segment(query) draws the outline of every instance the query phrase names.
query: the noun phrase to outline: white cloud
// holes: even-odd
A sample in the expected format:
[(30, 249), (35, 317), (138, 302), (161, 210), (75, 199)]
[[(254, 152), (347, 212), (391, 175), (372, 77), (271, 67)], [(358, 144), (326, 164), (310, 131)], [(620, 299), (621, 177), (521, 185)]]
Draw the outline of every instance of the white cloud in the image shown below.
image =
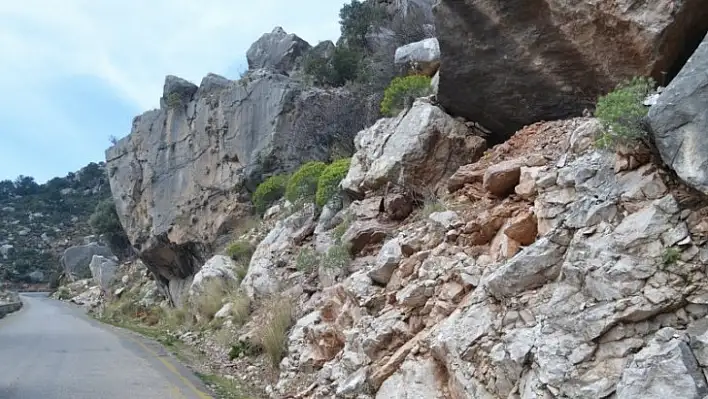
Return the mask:
[(232, 0), (26, 0), (0, 2), (0, 50), (3, 60), (0, 64), (0, 88), (5, 92), (19, 91), (40, 93), (43, 87), (51, 82), (78, 75), (95, 77), (106, 81), (121, 97), (143, 109), (157, 107), (165, 74), (174, 74), (198, 83), (207, 72), (225, 73), (228, 67), (243, 59), (248, 46), (259, 37), (277, 25), (308, 40), (313, 45), (319, 40), (338, 38), (338, 11), (344, 1), (322, 0), (260, 0), (254, 1)]

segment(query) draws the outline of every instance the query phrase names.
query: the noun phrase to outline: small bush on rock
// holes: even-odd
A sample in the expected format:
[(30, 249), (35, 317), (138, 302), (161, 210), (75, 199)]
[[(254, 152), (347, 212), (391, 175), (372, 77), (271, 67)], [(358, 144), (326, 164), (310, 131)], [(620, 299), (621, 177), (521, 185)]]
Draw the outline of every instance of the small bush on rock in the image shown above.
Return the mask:
[(605, 131), (598, 140), (599, 147), (607, 148), (619, 144), (624, 144), (643, 139), (646, 133), (642, 122), (649, 109), (643, 103), (645, 99), (654, 89), (655, 83), (652, 78), (636, 77), (618, 85), (616, 89), (604, 96), (600, 97), (596, 106), (595, 115), (600, 121)]
[(249, 242), (244, 240), (240, 240), (232, 243), (227, 247), (226, 252), (228, 256), (238, 263), (247, 264), (249, 263), (254, 251), (253, 246)]
[(320, 261), (318, 253), (312, 249), (308, 248), (302, 248), (299, 252), (296, 261), (296, 266), (297, 270), (305, 272), (310, 272), (316, 269)]
[(253, 203), (258, 213), (263, 213), (274, 203), (278, 200), (283, 197), (288, 180), (287, 175), (276, 175), (268, 178), (257, 187), (252, 198)]
[(404, 108), (407, 100), (425, 96), (431, 92), (431, 77), (420, 75), (411, 75), (403, 77), (396, 77), (386, 89), (384, 93), (384, 98), (381, 103), (381, 113), (387, 116), (394, 116)]
[(341, 180), (347, 175), (350, 165), (351, 160), (348, 158), (335, 161), (324, 169), (318, 180), (316, 195), (316, 204), (321, 207), (322, 207), (334, 196), (338, 193)]
[(301, 166), (292, 176), (288, 182), (285, 195), (287, 200), (295, 204), (301, 200), (311, 200), (316, 193), (318, 181), (320, 176), (327, 166), (325, 163), (317, 161), (312, 161)]

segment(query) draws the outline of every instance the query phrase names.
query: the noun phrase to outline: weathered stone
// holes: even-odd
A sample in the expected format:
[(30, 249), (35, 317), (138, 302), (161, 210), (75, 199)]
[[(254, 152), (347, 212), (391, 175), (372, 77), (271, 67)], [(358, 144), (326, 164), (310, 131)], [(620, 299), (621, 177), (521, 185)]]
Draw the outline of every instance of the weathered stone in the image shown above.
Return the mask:
[(99, 255), (94, 255), (89, 265), (91, 272), (91, 274), (96, 284), (100, 286), (102, 289), (107, 290), (115, 274), (118, 265), (116, 261)]
[(617, 387), (617, 399), (639, 398), (656, 399), (669, 397), (694, 398), (702, 398), (708, 395), (708, 390), (705, 377), (689, 347), (680, 337), (677, 331), (671, 328), (666, 328), (657, 332), (657, 336), (643, 349), (637, 353), (622, 373), (622, 378)]
[[(537, 241), (535, 245), (531, 246), (505, 263), (486, 278), (486, 284), (491, 294), (499, 299), (511, 296), (526, 290), (540, 286), (557, 277), (560, 272), (560, 267), (566, 248), (553, 242), (553, 237), (546, 236)], [(562, 231), (557, 234), (568, 234)]]
[(113, 258), (114, 256), (109, 248), (92, 242), (91, 244), (67, 248), (64, 253), (60, 261), (63, 269), (67, 276), (74, 279), (79, 278), (86, 278), (91, 276), (90, 263), (95, 255), (101, 256), (107, 258)]
[(675, 171), (681, 179), (704, 194), (708, 194), (708, 143), (703, 134), (708, 128), (708, 117), (704, 111), (708, 106), (708, 76), (704, 73), (708, 65), (708, 35), (677, 76), (659, 97), (656, 104), (650, 108), (648, 118), (657, 148), (664, 162)]
[(394, 58), (394, 62), (397, 66), (406, 68), (408, 70), (423, 74), (429, 76), (433, 76), (436, 72), (440, 64), (440, 49), (437, 39), (433, 38), (429, 38), (418, 42), (407, 44), (396, 49)]
[(443, 211), (441, 212), (434, 212), (429, 215), (429, 219), (436, 223), (440, 225), (447, 230), (462, 227), (464, 224), (464, 222), (455, 211)]
[(381, 119), (371, 127), (358, 133), (355, 140), (356, 149), (348, 174), (341, 184), (343, 189), (361, 196), (367, 191), (379, 189), (389, 182), (418, 193), (426, 193), (428, 189), (456, 171), (459, 166), (473, 162), (479, 158), (486, 147), (484, 139), (474, 135), (465, 124), (454, 119), (425, 99), (418, 99), (409, 110), (401, 113), (398, 117)]
[(410, 398), (425, 399), (441, 399), (443, 398), (441, 381), (436, 378), (437, 374), (437, 366), (432, 358), (417, 360), (408, 360), (403, 363), (398, 371), (388, 378), (380, 387), (376, 395), (376, 399), (406, 399)]
[(495, 195), (502, 197), (511, 193), (519, 182), (522, 163), (518, 160), (511, 160), (499, 163), (488, 168), (484, 174), (483, 185), (485, 189)]
[(400, 244), (397, 239), (393, 239), (384, 244), (379, 253), (373, 266), (368, 273), (369, 277), (377, 284), (386, 285), (389, 281), (395, 269), (401, 261), (402, 253)]
[(277, 222), (265, 238), (257, 246), (251, 258), (246, 276), (242, 279), (241, 286), (247, 295), (252, 299), (265, 297), (276, 292), (280, 286), (280, 281), (277, 270), (283, 261), (283, 256), (290, 249), (291, 241), (301, 227), (313, 218), (314, 212), (314, 206), (309, 206), (285, 219)]
[(448, 191), (452, 193), (464, 187), (464, 185), (483, 181), (485, 171), (476, 164), (468, 164), (460, 167), (448, 180)]
[(516, 216), (504, 230), (504, 234), (523, 245), (530, 245), (536, 240), (537, 232), (537, 221), (535, 215), (529, 212), (524, 213)]
[(391, 220), (403, 220), (411, 214), (413, 210), (413, 204), (410, 198), (404, 195), (398, 194), (387, 195), (384, 201), (385, 210)]
[(385, 238), (389, 230), (389, 229), (374, 220), (370, 220), (366, 221), (357, 221), (352, 224), (342, 237), (342, 242), (349, 247), (351, 254), (355, 255), (362, 251), (366, 246), (376, 244), (382, 242)]
[(260, 68), (272, 69), (280, 73), (289, 73), (296, 67), (299, 59), (306, 51), (310, 49), (310, 45), (304, 40), (293, 34), (287, 34), (282, 27), (275, 27), (272, 32), (264, 34), (255, 42), (251, 46), (247, 52), (247, 60), (249, 69), (262, 69)]
[(498, 143), (526, 125), (543, 120), (554, 120), (581, 114), (585, 108), (591, 109), (598, 96), (612, 90), (617, 82), (636, 76), (652, 76), (659, 82), (664, 81), (663, 73), (673, 74), (693, 45), (699, 41), (708, 29), (708, 10), (701, 1), (678, 1), (662, 0), (639, 4), (633, 0), (621, 0), (611, 6), (602, 2), (564, 2), (552, 0), (515, 1), (502, 3), (490, 0), (443, 0), (435, 7), (436, 33), (442, 51), (438, 99), (450, 113), (478, 122), (495, 133), (490, 140)]

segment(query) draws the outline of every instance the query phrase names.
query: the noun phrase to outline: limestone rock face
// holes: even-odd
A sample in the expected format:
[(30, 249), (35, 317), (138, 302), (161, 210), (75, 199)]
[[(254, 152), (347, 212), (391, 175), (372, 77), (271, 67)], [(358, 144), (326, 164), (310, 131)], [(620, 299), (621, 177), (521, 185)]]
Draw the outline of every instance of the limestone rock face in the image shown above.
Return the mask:
[[(111, 188), (120, 220), (140, 257), (155, 274), (163, 288), (172, 280), (184, 279), (194, 274), (205, 261), (209, 246), (214, 238), (235, 225), (248, 208), (248, 194), (266, 176), (276, 173), (287, 172), (310, 160), (329, 160), (333, 153), (351, 153), (350, 143), (355, 133), (364, 127), (364, 104), (346, 90), (305, 89), (301, 84), (283, 75), (260, 70), (239, 81), (229, 81), (215, 75), (207, 76), (198, 89), (169, 77), (165, 85), (167, 104), (161, 109), (147, 112), (135, 118), (131, 134), (106, 151), (106, 156)], [(185, 94), (177, 102), (172, 92)]]
[(705, 72), (708, 68), (708, 35), (677, 76), (658, 98), (656, 104), (650, 108), (648, 118), (655, 142), (663, 161), (677, 172), (678, 176), (688, 184), (708, 195), (708, 141), (705, 133), (708, 129), (708, 77)]
[(437, 36), (442, 53), (438, 97), (442, 106), (451, 113), (479, 123), (494, 133), (494, 142), (506, 138), (522, 127), (535, 122), (579, 115), (586, 108), (591, 108), (598, 96), (611, 90), (618, 81), (636, 76), (653, 76), (662, 83), (664, 71), (672, 76), (708, 31), (708, 9), (701, 0), (674, 1), (604, 0), (580, 1), (548, 0), (516, 0), (501, 2), (493, 0), (441, 0), (434, 7)]

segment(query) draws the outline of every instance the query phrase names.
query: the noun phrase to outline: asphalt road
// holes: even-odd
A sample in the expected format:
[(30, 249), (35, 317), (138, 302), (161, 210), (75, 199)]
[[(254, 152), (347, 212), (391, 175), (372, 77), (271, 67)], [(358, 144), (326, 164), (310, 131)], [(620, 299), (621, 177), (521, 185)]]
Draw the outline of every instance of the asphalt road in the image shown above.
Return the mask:
[(82, 311), (67, 304), (47, 298), (46, 294), (22, 294), (23, 309), (0, 320), (0, 399), (203, 399), (212, 398), (201, 382), (158, 344), (127, 331), (102, 324), (84, 315)]

